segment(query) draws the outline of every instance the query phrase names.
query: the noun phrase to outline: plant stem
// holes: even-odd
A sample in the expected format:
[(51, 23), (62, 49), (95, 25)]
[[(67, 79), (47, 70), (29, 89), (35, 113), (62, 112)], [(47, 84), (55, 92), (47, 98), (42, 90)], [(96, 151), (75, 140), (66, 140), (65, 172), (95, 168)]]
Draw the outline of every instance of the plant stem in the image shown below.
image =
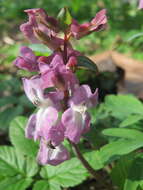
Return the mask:
[(67, 39), (68, 41), (67, 37), (67, 33), (65, 31), (64, 42), (64, 53), (63, 51), (64, 55), (63, 58), (64, 56), (64, 62), (66, 65), (67, 61)]
[(86, 159), (85, 161), (85, 159), (81, 153), (78, 147), (75, 143), (73, 143), (70, 141), (69, 140), (70, 143), (73, 147), (76, 153), (79, 160), (80, 160), (83, 165), (94, 178), (100, 183), (101, 183), (101, 178), (99, 174), (91, 167), (87, 161)]

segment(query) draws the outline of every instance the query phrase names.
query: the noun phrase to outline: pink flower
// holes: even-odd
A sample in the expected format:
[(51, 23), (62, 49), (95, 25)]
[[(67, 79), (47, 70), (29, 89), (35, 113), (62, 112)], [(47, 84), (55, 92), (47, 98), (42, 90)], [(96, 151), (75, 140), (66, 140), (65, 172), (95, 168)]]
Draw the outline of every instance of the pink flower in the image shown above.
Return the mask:
[(97, 103), (98, 97), (98, 93), (97, 89), (93, 95), (88, 85), (82, 85), (76, 89), (69, 101), (70, 108), (69, 108), (63, 113), (62, 118), (63, 125), (64, 125), (66, 129), (65, 132), (65, 137), (69, 138), (72, 142), (77, 143), (78, 143), (82, 134), (86, 133), (90, 128), (90, 116), (87, 111), (88, 108), (91, 107), (95, 106)]
[(38, 153), (37, 159), (40, 164), (43, 165), (48, 164), (56, 166), (57, 165), (69, 159), (70, 158), (69, 153), (65, 147), (61, 144), (54, 148), (54, 149), (47, 146), (47, 145), (44, 141), (43, 139), (40, 144), (40, 149)]
[(20, 54), (22, 55), (17, 58), (16, 59), (13, 63), (18, 67), (25, 70), (32, 71), (37, 71), (39, 70), (38, 65), (37, 58), (31, 49), (27, 47), (23, 46), (22, 46), (20, 50)]
[(64, 139), (64, 133), (65, 129), (61, 122), (58, 119), (58, 113), (56, 109), (52, 107), (48, 107), (46, 108), (40, 108), (37, 113), (38, 114), (33, 114), (29, 119), (26, 128), (26, 137), (29, 138), (33, 138), (34, 140), (43, 139), (47, 142), (49, 142), (54, 146), (56, 146), (60, 144)]
[(67, 65), (64, 65), (63, 59), (61, 55), (62, 54), (56, 53), (58, 54), (55, 54), (50, 64), (51, 65), (43, 64), (44, 63), (39, 64), (39, 67), (41, 72), (42, 78), (45, 83), (45, 88), (50, 87), (55, 87), (60, 90), (63, 91), (68, 90), (72, 90), (78, 85), (78, 81), (76, 77), (72, 71), (65, 66)]
[(55, 108), (60, 109), (60, 100), (64, 99), (63, 98), (63, 93), (54, 91), (53, 92), (45, 93), (45, 89), (44, 87), (45, 85), (43, 80), (38, 75), (29, 79), (25, 78), (23, 78), (23, 82), (24, 90), (27, 96), (31, 102), (35, 105), (39, 107), (43, 107), (44, 108), (50, 106), (57, 107)]
[(143, 7), (143, 0), (139, 0), (139, 9), (142, 9)]
[(71, 32), (73, 36), (77, 39), (79, 39), (95, 31), (98, 31), (104, 29), (107, 23), (107, 21), (106, 10), (104, 9), (100, 11), (96, 14), (96, 16), (90, 21), (92, 22), (81, 24), (77, 24), (79, 23), (75, 20), (73, 20), (73, 23), (71, 25)]
[(24, 11), (29, 15), (29, 20), (28, 22), (21, 25), (20, 28), (20, 29), (27, 38), (33, 43), (42, 43), (46, 44), (49, 48), (53, 50), (58, 49), (62, 44), (63, 46), (63, 40), (57, 37), (55, 32), (59, 31), (58, 30), (58, 21), (52, 17), (49, 17), (44, 10), (44, 9), (39, 8), (37, 9), (29, 9)]

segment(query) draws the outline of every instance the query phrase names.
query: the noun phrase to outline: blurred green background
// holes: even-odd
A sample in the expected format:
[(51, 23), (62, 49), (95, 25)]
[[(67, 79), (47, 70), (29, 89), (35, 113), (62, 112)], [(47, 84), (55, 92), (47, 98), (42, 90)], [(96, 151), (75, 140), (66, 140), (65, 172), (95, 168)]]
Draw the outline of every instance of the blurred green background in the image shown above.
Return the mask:
[[(103, 8), (106, 8), (108, 13), (108, 28), (104, 31), (92, 34), (92, 35), (85, 37), (79, 41), (74, 43), (76, 49), (88, 55), (94, 54), (108, 50), (116, 50), (122, 53), (128, 53), (134, 58), (141, 60), (143, 60), (143, 19), (143, 11), (137, 10), (138, 2), (135, 0), (115, 0), (111, 2), (111, 0), (59, 0), (24, 0), (0, 0), (0, 34), (1, 38), (0, 45), (1, 50), (0, 53), (0, 121), (0, 127), (2, 131), (6, 131), (7, 127), (8, 127), (10, 122), (15, 116), (19, 115), (23, 115), (28, 116), (34, 108), (32, 104), (28, 101), (23, 92), (20, 78), (26, 75), (26, 73), (19, 71), (13, 66), (12, 62), (16, 57), (19, 53), (19, 47), (23, 44), (28, 44), (23, 35), (20, 33), (19, 26), (27, 20), (27, 16), (23, 11), (26, 9), (39, 7), (46, 9), (48, 14), (52, 16), (56, 16), (61, 8), (65, 6), (69, 7), (71, 14), (75, 18), (81, 23), (88, 21), (94, 17), (97, 11)], [(90, 79), (84, 75), (80, 72), (79, 74), (81, 82), (85, 83), (93, 83), (94, 77)], [(104, 80), (108, 79), (108, 74), (102, 76)], [(110, 76), (112, 79), (116, 82), (116, 77)], [(37, 55), (42, 53), (36, 49), (36, 50)], [(43, 55), (48, 53), (43, 51)], [(96, 87), (98, 85), (92, 84)]]

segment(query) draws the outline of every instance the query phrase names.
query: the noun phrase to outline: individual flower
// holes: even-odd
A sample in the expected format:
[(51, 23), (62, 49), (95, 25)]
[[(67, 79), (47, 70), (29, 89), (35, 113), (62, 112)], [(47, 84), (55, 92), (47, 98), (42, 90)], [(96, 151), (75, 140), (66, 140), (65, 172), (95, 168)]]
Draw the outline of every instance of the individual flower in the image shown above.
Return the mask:
[(78, 81), (76, 77), (72, 71), (66, 67), (66, 66), (63, 61), (62, 55), (60, 53), (56, 53), (53, 58), (50, 64), (50, 65), (45, 64), (43, 63), (39, 64), (40, 72), (41, 72), (41, 76), (43, 80), (44, 82), (45, 80), (45, 88), (51, 87), (55, 87), (59, 90), (63, 91), (68, 90), (72, 90), (78, 85)]
[(56, 38), (56, 33), (58, 30), (58, 21), (52, 17), (49, 17), (44, 10), (44, 9), (39, 8), (37, 9), (29, 9), (24, 11), (29, 15), (29, 20), (28, 22), (21, 25), (20, 28), (20, 29), (27, 38), (33, 43), (43, 43), (47, 45), (50, 49), (54, 50), (60, 48), (61, 45), (63, 45), (63, 40), (57, 37)]
[(29, 118), (26, 129), (26, 137), (31, 138), (35, 139), (33, 140), (43, 139), (47, 142), (49, 142), (54, 146), (56, 146), (60, 144), (64, 139), (64, 133), (65, 129), (61, 122), (58, 119), (58, 113), (56, 109), (52, 107), (51, 107), (44, 108), (40, 108), (36, 114), (34, 114)]
[(44, 89), (45, 83), (39, 75), (38, 75), (29, 79), (27, 78), (23, 78), (23, 84), (24, 90), (27, 96), (32, 103), (36, 106), (42, 108), (46, 108), (50, 106), (57, 108), (55, 109), (60, 109), (60, 100), (64, 99), (63, 98), (63, 93), (55, 91), (54, 92), (54, 88), (52, 92), (45, 93), (45, 87)]
[(96, 105), (97, 103), (98, 97), (98, 93), (97, 89), (93, 94), (91, 91), (90, 87), (87, 85), (82, 85), (76, 89), (69, 101), (70, 108), (69, 108), (63, 113), (62, 118), (63, 125), (64, 125), (66, 129), (65, 133), (65, 137), (66, 137), (72, 141), (72, 142), (77, 143), (79, 142), (81, 135), (88, 131), (90, 128), (90, 116), (88, 112), (87, 113), (87, 109)]
[(74, 19), (71, 25), (71, 30), (70, 30), (73, 36), (77, 39), (79, 39), (95, 31), (98, 31), (104, 29), (107, 23), (107, 21), (106, 10), (104, 9), (100, 11), (96, 14), (96, 16), (90, 21), (92, 22), (84, 23), (85, 24), (80, 24), (75, 20)]
[(39, 70), (38, 66), (38, 62), (37, 61), (38, 57), (36, 56), (35, 55), (31, 49), (27, 47), (23, 46), (20, 49), (20, 53), (21, 55), (17, 58), (16, 59), (13, 63), (18, 67), (21, 69), (27, 70), (30, 71), (37, 71)]
[(139, 9), (142, 9), (143, 7), (143, 0), (139, 0)]
[(48, 164), (57, 166), (55, 165), (57, 165), (69, 159), (70, 158), (69, 153), (65, 147), (61, 144), (54, 148), (52, 148), (48, 147), (45, 141), (43, 139), (40, 143), (40, 149), (38, 153), (37, 159), (40, 164), (43, 165)]

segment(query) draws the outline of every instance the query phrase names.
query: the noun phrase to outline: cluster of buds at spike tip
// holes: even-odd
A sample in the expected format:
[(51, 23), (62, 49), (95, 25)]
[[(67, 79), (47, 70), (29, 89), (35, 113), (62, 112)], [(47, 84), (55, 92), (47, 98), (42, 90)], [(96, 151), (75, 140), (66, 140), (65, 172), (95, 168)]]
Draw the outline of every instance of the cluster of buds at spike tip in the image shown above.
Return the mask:
[[(38, 162), (43, 165), (47, 164), (56, 165), (70, 158), (69, 152), (63, 144), (64, 139), (67, 139), (73, 143), (78, 143), (83, 135), (90, 130), (90, 115), (87, 109), (97, 105), (98, 97), (98, 89), (93, 94), (88, 84), (80, 85), (75, 73), (78, 66), (78, 57), (82, 60), (87, 60), (86, 66), (87, 65), (91, 64), (90, 67), (94, 69), (95, 68), (87, 58), (81, 59), (82, 55), (79, 51), (74, 50), (70, 42), (70, 38), (80, 39), (82, 37), (89, 34), (94, 31), (98, 31), (105, 28), (107, 22), (106, 11), (102, 10), (94, 17), (90, 23), (78, 24), (71, 16), (67, 8), (63, 8), (58, 16), (58, 19), (48, 16), (43, 9), (31, 9), (24, 11), (28, 14), (29, 18), (27, 23), (21, 25), (20, 28), (24, 35), (33, 43), (42, 43), (48, 46), (53, 52), (50, 56), (36, 56), (30, 48), (23, 46), (20, 50), (20, 55), (14, 62), (15, 65), (20, 68), (31, 72), (35, 71), (38, 73), (30, 78), (22, 78), (25, 93), (28, 98), (37, 108), (37, 113), (33, 113), (30, 117), (27, 124), (25, 133), (27, 138), (33, 139), (36, 141), (40, 141), (39, 151), (37, 157)], [(59, 32), (64, 32), (64, 39), (60, 38)]]

